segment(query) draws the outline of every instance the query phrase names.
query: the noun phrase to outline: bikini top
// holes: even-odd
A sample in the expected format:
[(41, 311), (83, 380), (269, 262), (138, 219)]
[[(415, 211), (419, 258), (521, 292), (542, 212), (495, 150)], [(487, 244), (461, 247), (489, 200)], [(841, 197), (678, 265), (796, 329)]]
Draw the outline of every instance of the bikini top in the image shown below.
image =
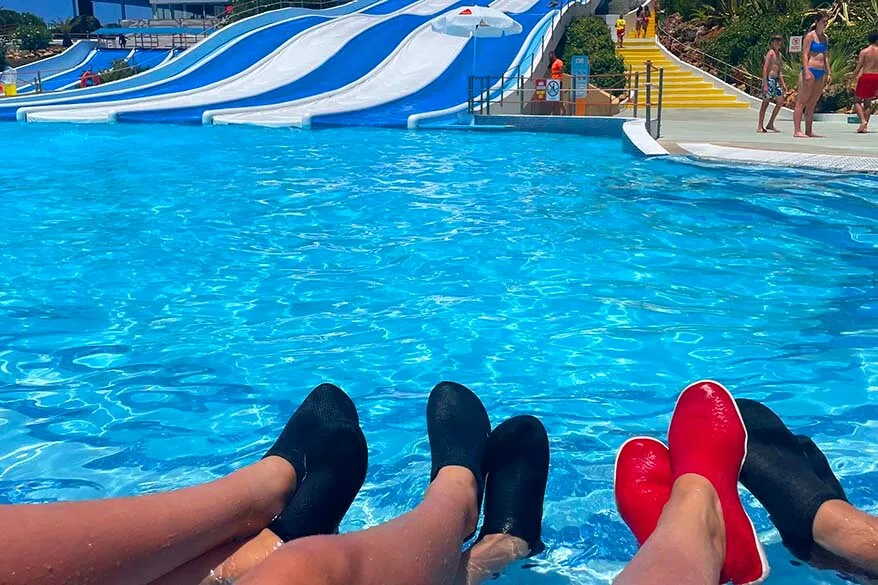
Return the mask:
[(812, 41), (810, 48), (811, 53), (825, 53), (828, 48), (828, 43), (821, 43), (816, 41)]

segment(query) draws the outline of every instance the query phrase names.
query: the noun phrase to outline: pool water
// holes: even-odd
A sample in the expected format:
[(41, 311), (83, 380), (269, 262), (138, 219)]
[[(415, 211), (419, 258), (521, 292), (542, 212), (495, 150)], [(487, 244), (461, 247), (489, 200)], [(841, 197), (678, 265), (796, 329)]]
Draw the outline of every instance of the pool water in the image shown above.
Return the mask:
[[(552, 464), (543, 529), (548, 551), (526, 566), (512, 568), (498, 583), (606, 584), (635, 553), (635, 542), (615, 511), (611, 489), (615, 449), (629, 436), (648, 433), (664, 438), (676, 394), (688, 381), (713, 376), (739, 395), (765, 400), (798, 432), (808, 433), (823, 447), (856, 506), (878, 512), (878, 177), (701, 165), (683, 160), (648, 160), (635, 156), (617, 140), (541, 134), (340, 130), (297, 132), (239, 128), (21, 126), (3, 125), (4, 165), (0, 173), (0, 502), (18, 503), (140, 494), (211, 480), (260, 457), (305, 394), (322, 380), (338, 383), (355, 398), (370, 447), (368, 480), (342, 527), (346, 532), (372, 525), (411, 509), (426, 488), (430, 466), (423, 414), (429, 389), (443, 378), (467, 383), (482, 397), (495, 424), (514, 414), (540, 415), (551, 436)], [(773, 566), (773, 583), (843, 583), (835, 574), (793, 565), (759, 505), (745, 497)]]

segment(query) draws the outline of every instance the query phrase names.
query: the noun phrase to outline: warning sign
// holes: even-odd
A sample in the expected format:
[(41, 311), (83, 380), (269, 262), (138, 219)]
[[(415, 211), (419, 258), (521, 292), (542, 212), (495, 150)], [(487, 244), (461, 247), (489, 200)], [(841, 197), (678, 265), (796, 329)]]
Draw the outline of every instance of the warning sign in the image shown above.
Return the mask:
[(802, 53), (803, 36), (791, 36), (789, 40), (789, 53)]
[(561, 87), (561, 80), (557, 79), (548, 79), (546, 85), (546, 101), (560, 101)]
[(535, 79), (535, 101), (546, 101), (546, 79)]

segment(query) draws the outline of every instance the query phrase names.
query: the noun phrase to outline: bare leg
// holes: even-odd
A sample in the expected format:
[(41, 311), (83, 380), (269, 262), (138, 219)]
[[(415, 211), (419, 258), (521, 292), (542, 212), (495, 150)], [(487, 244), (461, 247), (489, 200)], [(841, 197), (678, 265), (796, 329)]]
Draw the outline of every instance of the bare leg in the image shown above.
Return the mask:
[(761, 104), (758, 117), (757, 133), (765, 133), (766, 131), (764, 127), (764, 118), (768, 107), (770, 102), (766, 99), (764, 99)]
[(800, 74), (798, 88), (798, 93), (796, 106), (794, 110), (794, 137), (801, 138), (808, 137), (802, 131), (802, 120), (806, 106), (810, 99), (810, 95), (813, 88), (814, 83), (804, 78), (804, 74)]
[(858, 510), (843, 500), (831, 500), (826, 502), (819, 508), (813, 524), (813, 535), (816, 543), (827, 550), (847, 560), (868, 573), (878, 575), (878, 519)]
[(813, 129), (813, 125), (816, 106), (822, 94), (825, 82), (825, 76), (819, 81), (815, 81), (813, 84), (813, 90), (810, 95), (809, 101), (805, 109), (805, 133), (808, 137), (817, 138), (821, 138), (822, 136), (814, 134)]
[(239, 585), (286, 585), (290, 583), (306, 583), (313, 585), (435, 585), (454, 583), (461, 563), (460, 547), (464, 539), (475, 529), (478, 518), (476, 503), (476, 483), (472, 472), (462, 466), (448, 466), (442, 468), (430, 486), (423, 501), (415, 510), (385, 524), (360, 532), (342, 535), (310, 537), (288, 543), (241, 579)]
[(674, 484), (670, 498), (663, 510), (656, 529), (640, 549), (631, 562), (615, 580), (615, 585), (647, 585), (655, 583), (673, 583), (683, 585), (716, 585), (719, 581), (725, 554), (725, 531), (720, 501), (712, 485), (703, 477), (693, 474), (682, 475)]
[(256, 536), (243, 542), (234, 542), (219, 547), (195, 559), (154, 581), (149, 585), (209, 585), (233, 583), (251, 569), (264, 560), (282, 545), (283, 541), (269, 529), (265, 529)]
[(857, 133), (866, 133), (871, 111), (871, 104), (866, 105), (861, 101), (858, 100), (855, 104), (855, 110), (860, 120), (860, 124), (857, 130)]
[(778, 98), (775, 102), (775, 106), (770, 117), (766, 130), (773, 132), (779, 132), (774, 125), (776, 119), (785, 103), (783, 98)]
[(295, 485), (295, 472), (288, 462), (278, 457), (268, 457), (219, 480), (203, 485), (160, 494), (110, 500), (36, 505), (0, 506), (0, 526), (16, 526), (16, 539), (6, 539), (0, 558), (0, 573), (4, 578), (4, 585), (47, 583), (118, 585), (139, 585), (150, 582), (197, 557), (222, 545), (258, 533), (282, 510)]

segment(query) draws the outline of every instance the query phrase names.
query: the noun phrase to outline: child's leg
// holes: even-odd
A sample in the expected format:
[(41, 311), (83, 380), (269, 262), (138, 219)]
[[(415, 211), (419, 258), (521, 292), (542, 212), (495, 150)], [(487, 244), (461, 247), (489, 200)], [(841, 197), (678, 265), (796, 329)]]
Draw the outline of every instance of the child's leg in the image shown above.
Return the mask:
[(758, 119), (757, 132), (762, 133), (766, 131), (764, 127), (764, 119), (769, 103), (769, 99), (763, 99), (759, 110)]
[(784, 105), (785, 101), (783, 97), (778, 97), (775, 101), (775, 106), (770, 118), (766, 129), (774, 131), (776, 130), (774, 123), (781, 110)]

